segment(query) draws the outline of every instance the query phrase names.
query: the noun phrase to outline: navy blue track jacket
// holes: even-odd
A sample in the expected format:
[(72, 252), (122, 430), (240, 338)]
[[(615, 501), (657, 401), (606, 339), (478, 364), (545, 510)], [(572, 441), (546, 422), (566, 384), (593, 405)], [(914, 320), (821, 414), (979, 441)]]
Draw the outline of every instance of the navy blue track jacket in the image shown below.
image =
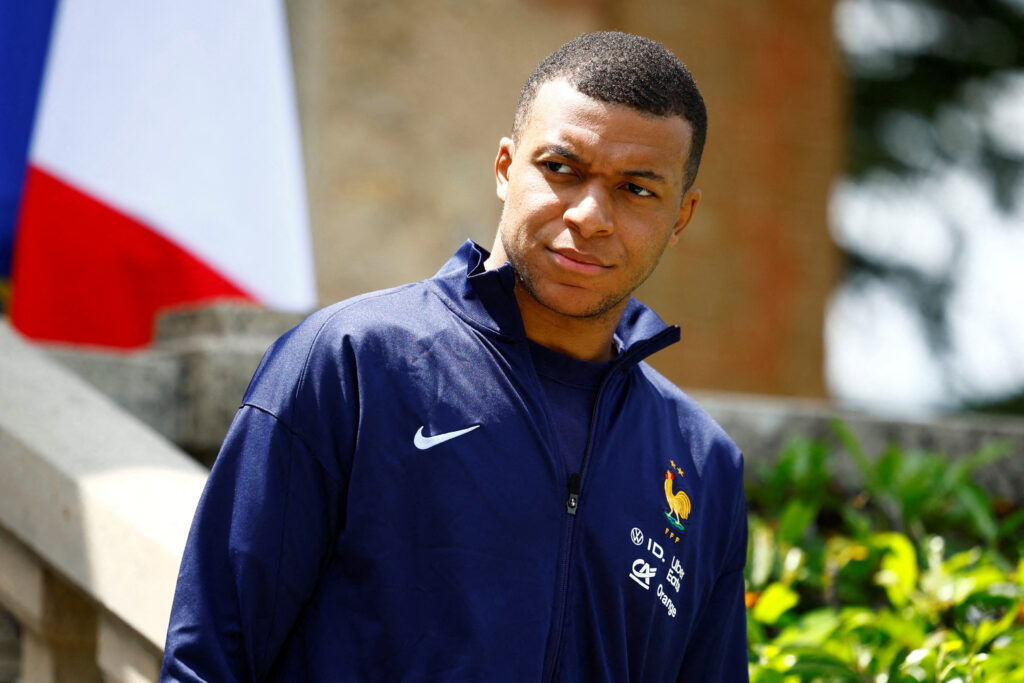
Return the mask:
[(313, 315), (276, 342), (261, 361), (215, 464), (197, 511), (180, 572), (164, 657), (163, 679), (186, 681), (746, 681), (747, 668), (743, 575), (747, 538), (741, 455), (725, 434), (692, 400), (640, 360), (678, 339), (680, 332), (632, 299), (616, 332), (619, 355), (600, 390), (581, 472), (569, 472), (556, 450), (559, 406), (547, 406), (531, 358), (514, 294), (511, 266), (484, 271), (485, 250), (468, 241), (433, 279), (340, 302)]

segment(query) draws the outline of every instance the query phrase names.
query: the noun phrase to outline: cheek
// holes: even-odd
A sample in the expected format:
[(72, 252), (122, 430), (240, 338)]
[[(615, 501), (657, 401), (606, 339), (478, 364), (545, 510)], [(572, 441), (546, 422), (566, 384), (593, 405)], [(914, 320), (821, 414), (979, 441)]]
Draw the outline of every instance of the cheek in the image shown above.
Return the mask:
[(531, 166), (524, 166), (517, 169), (511, 179), (509, 193), (516, 196), (525, 205), (537, 206), (550, 204), (558, 201), (558, 196), (552, 186), (538, 169)]
[(518, 223), (533, 223), (546, 222), (560, 217), (564, 211), (563, 202), (552, 190), (546, 182), (528, 184), (523, 183), (516, 187), (514, 191), (510, 192), (505, 204), (505, 210), (510, 211)]
[(644, 261), (657, 260), (668, 246), (672, 232), (672, 225), (667, 225), (662, 221), (655, 221), (647, 220), (635, 223), (630, 228), (624, 227), (620, 223), (619, 237), (627, 251), (637, 260)]

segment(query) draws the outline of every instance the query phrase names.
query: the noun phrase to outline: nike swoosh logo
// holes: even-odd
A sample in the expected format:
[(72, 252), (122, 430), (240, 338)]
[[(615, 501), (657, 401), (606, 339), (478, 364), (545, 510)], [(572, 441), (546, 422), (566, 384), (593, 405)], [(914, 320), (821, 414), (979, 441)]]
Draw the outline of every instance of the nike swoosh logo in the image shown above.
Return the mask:
[(423, 435), (423, 426), (420, 427), (414, 436), (413, 442), (416, 448), (421, 450), (425, 450), (452, 439), (456, 438), (474, 430), (481, 426), (480, 424), (463, 429), (430, 436)]

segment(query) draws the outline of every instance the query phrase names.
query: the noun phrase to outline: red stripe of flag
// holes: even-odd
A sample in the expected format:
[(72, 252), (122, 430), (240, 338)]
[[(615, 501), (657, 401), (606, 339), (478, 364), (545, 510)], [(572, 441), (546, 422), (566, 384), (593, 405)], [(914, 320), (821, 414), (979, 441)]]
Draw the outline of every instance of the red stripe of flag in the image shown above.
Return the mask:
[(99, 201), (35, 166), (29, 168), (23, 195), (13, 263), (11, 321), (28, 338), (126, 348), (142, 347), (152, 340), (155, 316), (159, 311), (178, 304), (227, 300), (255, 302), (255, 298), (194, 256), (139, 221)]

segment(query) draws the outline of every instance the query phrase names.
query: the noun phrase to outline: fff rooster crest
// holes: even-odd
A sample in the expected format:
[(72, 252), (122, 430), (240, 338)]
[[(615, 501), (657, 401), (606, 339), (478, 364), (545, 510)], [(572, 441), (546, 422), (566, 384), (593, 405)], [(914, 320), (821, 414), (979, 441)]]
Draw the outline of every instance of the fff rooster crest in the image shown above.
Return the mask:
[(684, 475), (683, 470), (670, 460), (672, 468), (666, 470), (664, 482), (664, 490), (668, 508), (664, 514), (669, 523), (676, 529), (680, 531), (686, 530), (683, 521), (688, 519), (691, 511), (691, 500), (683, 490), (675, 491), (673, 469), (677, 470), (680, 480)]

